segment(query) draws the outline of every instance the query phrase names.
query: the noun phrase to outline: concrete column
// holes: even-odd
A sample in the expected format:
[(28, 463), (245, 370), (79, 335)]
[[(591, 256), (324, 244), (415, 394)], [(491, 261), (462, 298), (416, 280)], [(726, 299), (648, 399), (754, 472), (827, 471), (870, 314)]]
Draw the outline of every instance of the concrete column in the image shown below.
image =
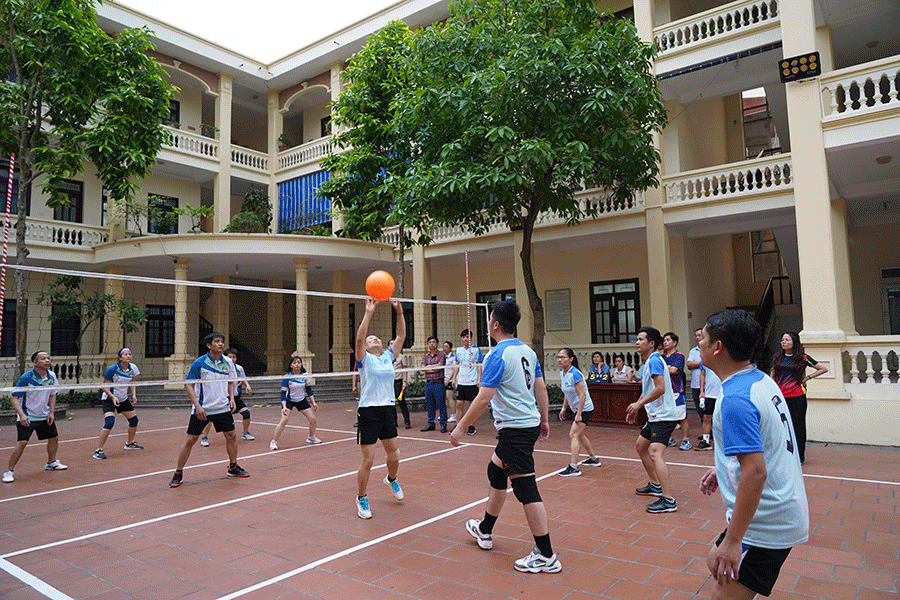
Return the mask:
[[(310, 352), (308, 343), (309, 321), (308, 295), (303, 294), (296, 294), (296, 349), (290, 356), (301, 356), (308, 371), (312, 371), (312, 360), (315, 355)], [(307, 258), (295, 257), (295, 289), (299, 292), (308, 290), (308, 262), (311, 260)]]
[(274, 173), (279, 166), (277, 161), (278, 143), (278, 137), (283, 133), (284, 114), (279, 110), (279, 90), (270, 90), (267, 95), (267, 134), (270, 178), (268, 186), (268, 193), (272, 208), (272, 219), (271, 228), (274, 233), (279, 232), (280, 199)]
[(673, 322), (673, 310), (671, 293), (673, 277), (670, 266), (669, 234), (665, 225), (662, 207), (663, 192), (657, 188), (649, 188), (645, 195), (647, 206), (645, 211), (648, 270), (649, 280), (646, 286), (641, 287), (642, 297), (649, 299), (649, 312), (642, 311), (641, 322), (643, 326), (652, 326), (663, 332), (671, 329)]
[(231, 189), (230, 185), (231, 163), (232, 102), (234, 76), (219, 72), (219, 94), (215, 100), (215, 125), (220, 131), (218, 151), (219, 155), (219, 168), (217, 173), (214, 177), (214, 214), (213, 219), (214, 233), (219, 233), (227, 226), (231, 218)]
[[(194, 358), (192, 350), (188, 346), (188, 328), (189, 290), (187, 286), (175, 285), (175, 336), (174, 353), (166, 358), (170, 380), (179, 380), (184, 379)], [(179, 257), (174, 259), (175, 280), (187, 281), (189, 258)]]
[[(843, 200), (831, 201), (820, 111), (809, 109), (820, 105), (819, 86), (816, 79), (785, 83), (786, 97), (793, 155), (802, 159), (793, 161), (794, 190), (800, 277), (802, 291), (803, 329), (801, 337), (806, 347), (817, 360), (828, 363), (831, 373), (815, 380), (809, 387), (809, 397), (849, 397), (843, 388), (843, 370), (840, 351), (847, 335), (856, 335), (848, 256), (846, 207)], [(816, 29), (812, 1), (786, 3), (782, 5), (782, 25), (783, 55), (789, 57), (817, 50), (831, 62), (830, 34)]]
[[(517, 338), (521, 340), (530, 346), (532, 343), (534, 328), (534, 321), (525, 281), (520, 254), (523, 247), (523, 231), (513, 231), (513, 259), (515, 280), (516, 300), (521, 312), (521, 319), (517, 328)], [(533, 252), (532, 255), (532, 265), (534, 268), (533, 261)], [(538, 358), (542, 360), (543, 356)]]
[[(329, 351), (333, 358), (333, 370), (338, 371), (346, 370), (350, 362), (350, 356), (354, 354), (354, 349), (350, 347), (349, 342), (350, 333), (349, 328), (348, 299), (336, 297), (332, 299), (333, 310), (333, 344)], [(349, 271), (337, 269), (333, 273), (333, 279), (332, 292), (336, 294), (349, 294)]]
[[(330, 84), (331, 100), (335, 103), (342, 90), (343, 81), (342, 77), (343, 62), (336, 62), (329, 65), (331, 79)], [(335, 233), (341, 230), (344, 226), (344, 221), (343, 217), (339, 211), (332, 207), (332, 232)], [(332, 122), (332, 135), (336, 135), (344, 130), (344, 127), (338, 127)]]
[[(426, 259), (424, 254), (425, 248), (415, 244), (412, 248), (413, 262), (413, 298), (419, 300), (431, 300), (431, 270), (430, 259)], [(413, 318), (415, 338), (414, 344), (410, 349), (410, 354), (417, 354), (424, 353), (427, 348), (426, 340), (431, 334), (431, 304), (421, 303), (413, 303)]]
[[(211, 321), (215, 330), (224, 334), (227, 347), (230, 330), (230, 290), (226, 288), (214, 288), (212, 295), (209, 300), (211, 309), (208, 313)], [(213, 275), (213, 283), (227, 286), (230, 282), (230, 277), (227, 275)]]
[[(276, 293), (267, 293), (267, 342), (265, 355), (267, 364), (266, 375), (272, 375), (286, 372), (285, 357), (285, 352), (283, 340), (284, 328), (284, 295)], [(273, 289), (280, 289), (284, 286), (281, 279), (269, 279), (266, 286)], [(306, 263), (303, 263), (303, 283), (306, 284)], [(299, 329), (301, 321), (298, 314), (297, 326)], [(307, 356), (303, 356), (304, 364), (308, 362)], [(302, 321), (304, 327), (306, 327), (305, 317)], [(299, 259), (307, 262), (309, 259)], [(307, 365), (308, 369), (312, 365)]]
[[(117, 360), (119, 348), (128, 343), (122, 332), (120, 321), (117, 314), (107, 314), (104, 319), (103, 324), (103, 353), (108, 359)], [(114, 296), (118, 298), (125, 299), (124, 281), (113, 279), (106, 279), (104, 282), (104, 293)], [(103, 271), (108, 274), (125, 275), (125, 268), (121, 265), (107, 265)]]

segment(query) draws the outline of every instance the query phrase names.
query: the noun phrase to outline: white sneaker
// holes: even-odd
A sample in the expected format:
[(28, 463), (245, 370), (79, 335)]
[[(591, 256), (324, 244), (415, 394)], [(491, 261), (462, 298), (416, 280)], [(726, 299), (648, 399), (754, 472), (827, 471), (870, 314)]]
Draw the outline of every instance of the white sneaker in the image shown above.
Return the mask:
[(50, 471), (65, 470), (68, 468), (67, 465), (63, 464), (57, 459), (50, 463), (45, 464), (45, 470)]
[(246, 431), (242, 433), (241, 439), (250, 441), (255, 440), (255, 437), (248, 431)]
[(455, 414), (454, 414), (450, 416), (447, 421), (449, 423), (457, 422), (457, 418)]
[(479, 547), (484, 550), (492, 550), (492, 534), (484, 534), (480, 529), (480, 525), (481, 521), (476, 519), (469, 519), (466, 524), (466, 529), (477, 541)]
[(278, 445), (276, 441), (275, 440), (271, 440), (269, 445), (270, 451), (273, 451), (278, 450)]
[(208, 447), (209, 446), (209, 442), (207, 436), (202, 436), (200, 440), (200, 445), (204, 447)]
[(309, 436), (305, 441), (309, 444), (320, 444), (321, 440), (315, 436)]
[(368, 496), (356, 499), (356, 505), (357, 509), (358, 517), (362, 519), (370, 519), (372, 516), (371, 509), (370, 511)]
[(561, 564), (554, 553), (550, 558), (542, 556), (538, 549), (534, 548), (531, 553), (527, 556), (514, 562), (515, 569), (521, 572), (540, 573), (538, 572), (554, 573), (559, 572), (562, 568)]
[(383, 482), (386, 484), (392, 489), (392, 493), (396, 500), (403, 500), (404, 494), (397, 478), (392, 483), (389, 479), (387, 474), (383, 480)]
[(13, 470), (8, 470), (6, 471), (5, 471), (2, 477), (2, 482), (7, 483), (13, 482), (14, 480), (14, 474)]

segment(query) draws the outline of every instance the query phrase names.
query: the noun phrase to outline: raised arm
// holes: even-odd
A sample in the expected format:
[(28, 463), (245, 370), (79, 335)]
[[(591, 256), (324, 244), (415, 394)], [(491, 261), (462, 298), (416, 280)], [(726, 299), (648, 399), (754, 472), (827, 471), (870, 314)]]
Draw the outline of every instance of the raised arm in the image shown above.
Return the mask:
[[(355, 345), (356, 361), (361, 363), (361, 359), (364, 355), (365, 349), (365, 340), (368, 334), (368, 328), (378, 302), (368, 296), (365, 301), (366, 305), (365, 309), (365, 313), (358, 328)], [(405, 331), (405, 322), (404, 324), (404, 333)]]
[(391, 300), (391, 303), (397, 316), (397, 321), (395, 334), (395, 338), (391, 347), (394, 356), (399, 356), (402, 351), (403, 346), (405, 342), (406, 332), (406, 325), (402, 307), (398, 300)]

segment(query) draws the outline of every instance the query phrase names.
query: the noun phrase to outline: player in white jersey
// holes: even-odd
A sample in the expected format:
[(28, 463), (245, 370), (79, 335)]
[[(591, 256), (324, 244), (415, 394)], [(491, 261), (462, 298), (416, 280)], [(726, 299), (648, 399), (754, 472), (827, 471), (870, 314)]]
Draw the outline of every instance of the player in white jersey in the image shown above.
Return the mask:
[[(568, 466), (557, 474), (567, 477), (582, 475), (578, 465), (600, 467), (601, 462), (594, 452), (591, 441), (585, 433), (586, 425), (590, 422), (594, 409), (592, 400), (587, 392), (585, 378), (580, 371), (577, 358), (571, 348), (565, 347), (557, 353), (557, 363), (561, 369), (560, 374), (561, 388), (564, 395), (564, 402), (559, 414), (559, 421), (564, 419), (567, 407), (574, 413), (573, 420), (569, 433), (570, 442), (571, 460)], [(582, 447), (588, 452), (588, 458), (579, 462), (579, 452)]]
[[(461, 332), (460, 336), (463, 345), (457, 348), (455, 353), (457, 364), (454, 375), (457, 402), (456, 409), (457, 420), (461, 418), (477, 395), (481, 377), (484, 357), (479, 347), (471, 345), (471, 331), (467, 328)], [(476, 435), (476, 430), (473, 424), (467, 428), (467, 435)]]
[(522, 505), (536, 545), (531, 554), (514, 562), (515, 569), (524, 572), (558, 573), (562, 567), (551, 545), (547, 521), (547, 513), (536, 483), (533, 453), (535, 441), (545, 441), (549, 437), (548, 394), (538, 359), (535, 351), (513, 336), (522, 314), (514, 301), (502, 301), (493, 305), (488, 326), (491, 336), (498, 343), (485, 360), (479, 393), (450, 436), (452, 445), (459, 446), (461, 437), (490, 404), (499, 434), (496, 448), (488, 464), (489, 494), (484, 520), (469, 519), (465, 528), (476, 540), (481, 549), (492, 549), (492, 531), (507, 496), (507, 479), (511, 480), (514, 494)]
[(311, 385), (311, 379), (306, 373), (302, 358), (297, 356), (291, 358), (289, 371), (281, 381), (281, 401), (282, 405), (281, 418), (274, 431), (270, 446), (271, 451), (278, 450), (278, 440), (288, 422), (292, 409), (295, 409), (307, 419), (309, 427), (309, 435), (306, 440), (306, 444), (318, 444), (322, 441), (315, 435), (317, 423), (317, 419), (314, 413), (318, 410)]
[(115, 422), (116, 414), (120, 413), (128, 419), (127, 442), (124, 446), (124, 450), (140, 450), (144, 447), (135, 442), (136, 431), (139, 420), (135, 412), (134, 406), (137, 402), (135, 386), (123, 385), (131, 382), (139, 376), (140, 372), (137, 366), (131, 362), (133, 355), (131, 349), (124, 347), (118, 351), (118, 362), (105, 370), (104, 375), (104, 384), (111, 384), (101, 388), (103, 393), (101, 397), (104, 422), (99, 438), (98, 448), (93, 454), (93, 458), (100, 460), (106, 460), (104, 448)]
[(31, 357), (35, 369), (21, 375), (15, 387), (35, 387), (35, 391), (19, 392), (12, 392), (11, 403), (17, 415), (17, 443), (14, 447), (8, 462), (8, 470), (4, 472), (2, 479), (4, 483), (14, 482), (14, 468), (24, 452), (32, 433), (36, 432), (39, 440), (47, 440), (46, 447), (48, 459), (44, 470), (53, 471), (64, 470), (68, 468), (56, 458), (58, 446), (58, 432), (56, 427), (54, 413), (58, 387), (58, 381), (54, 372), (49, 370), (51, 363), (50, 354), (44, 351), (37, 351)]
[(809, 511), (794, 433), (783, 395), (774, 381), (750, 363), (761, 328), (752, 317), (743, 310), (725, 310), (708, 318), (699, 345), (704, 368), (714, 371), (722, 381), (722, 393), (716, 404), (713, 419), (715, 467), (706, 472), (700, 482), (700, 490), (709, 496), (719, 488), (726, 511), (727, 527), (708, 554), (708, 568), (719, 584), (713, 588), (712, 599), (751, 599), (757, 594), (768, 596), (792, 547), (807, 541), (809, 529)]
[[(246, 375), (244, 368), (237, 363), (238, 354), (237, 350), (232, 347), (225, 351), (225, 355), (233, 362), (238, 377), (242, 378), (241, 380), (234, 382), (234, 389), (235, 407), (232, 414), (241, 414), (243, 430), (241, 439), (247, 441), (252, 441), (256, 438), (250, 433), (251, 415), (249, 409), (242, 398), (241, 391), (243, 389), (249, 394), (253, 393), (249, 382), (245, 379)], [(209, 446), (208, 437), (212, 424), (208, 423), (204, 430), (200, 440), (201, 446), (205, 447)]]
[(391, 488), (394, 498), (399, 501), (405, 497), (397, 478), (400, 458), (397, 428), (397, 417), (393, 384), (395, 372), (393, 362), (395, 357), (401, 353), (406, 335), (406, 324), (402, 308), (398, 300), (390, 300), (397, 316), (395, 337), (388, 348), (384, 349), (382, 340), (377, 336), (368, 334), (368, 326), (379, 302), (368, 296), (366, 300), (366, 311), (357, 331), (355, 349), (360, 380), (360, 395), (357, 414), (357, 439), (363, 457), (357, 475), (358, 492), (356, 501), (357, 513), (360, 518), (367, 519), (372, 517), (367, 491), (367, 486), (374, 459), (376, 443), (380, 439), (386, 454), (387, 473), (383, 482)]

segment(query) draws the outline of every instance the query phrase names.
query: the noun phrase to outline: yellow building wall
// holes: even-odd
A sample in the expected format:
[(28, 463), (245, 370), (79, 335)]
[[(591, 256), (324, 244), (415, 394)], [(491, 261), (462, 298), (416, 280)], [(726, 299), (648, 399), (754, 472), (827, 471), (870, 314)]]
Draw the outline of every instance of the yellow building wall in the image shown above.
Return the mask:
[(689, 313), (687, 320), (689, 331), (677, 332), (680, 336), (687, 336), (688, 344), (681, 345), (688, 348), (693, 346), (692, 330), (703, 326), (710, 315), (714, 313), (737, 304), (735, 263), (731, 235), (685, 240), (687, 305)]
[(304, 143), (321, 138), (321, 119), (330, 116), (330, 108), (327, 102), (319, 105), (307, 108), (303, 111), (303, 136), (299, 143)]
[(851, 228), (849, 235), (849, 249), (854, 306), (855, 323), (857, 331), (860, 335), (885, 335), (883, 319), (881, 269), (888, 267), (900, 267), (900, 255), (897, 251), (897, 245), (900, 240), (897, 223), (884, 224)]
[(734, 260), (735, 306), (754, 306), (758, 305), (768, 281), (758, 282), (753, 282), (752, 252), (750, 232), (731, 235)]
[[(727, 126), (727, 121), (724, 98), (714, 98), (707, 100), (698, 100), (684, 108), (683, 113), (676, 117), (682, 121), (679, 125), (679, 141), (680, 171), (689, 171), (729, 163)], [(703, 135), (696, 135), (700, 131)]]
[(199, 135), (202, 121), (202, 92), (198, 89), (187, 87), (180, 87), (179, 92), (172, 99), (179, 101), (179, 117), (182, 130)]

